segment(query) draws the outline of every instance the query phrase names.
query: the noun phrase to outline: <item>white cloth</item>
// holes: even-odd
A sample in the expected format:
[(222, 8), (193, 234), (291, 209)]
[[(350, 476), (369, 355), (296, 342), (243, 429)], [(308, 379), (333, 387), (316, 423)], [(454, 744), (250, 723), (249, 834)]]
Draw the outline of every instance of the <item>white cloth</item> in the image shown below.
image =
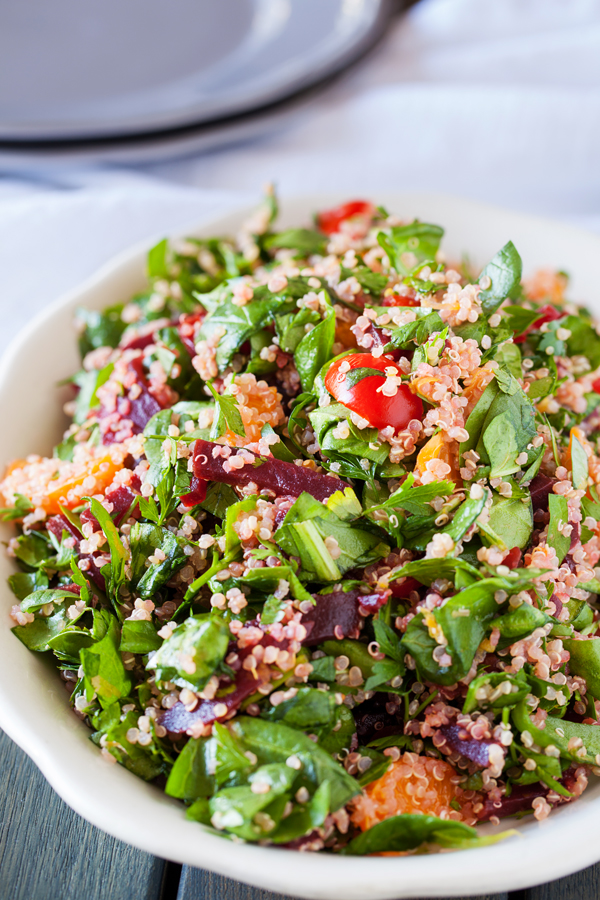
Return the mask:
[(521, 209), (564, 217), (600, 231), (600, 0), (423, 0), (391, 25), (385, 40), (373, 53), (318, 98), (260, 139), (190, 158), (137, 167), (36, 173), (20, 180), (10, 176), (0, 182), (0, 299), (2, 314), (0, 349), (35, 311), (82, 280), (116, 252), (141, 239), (158, 236), (259, 197), (263, 182), (274, 180), (283, 195), (339, 189), (351, 196), (372, 196), (386, 189), (425, 189), (470, 196)]

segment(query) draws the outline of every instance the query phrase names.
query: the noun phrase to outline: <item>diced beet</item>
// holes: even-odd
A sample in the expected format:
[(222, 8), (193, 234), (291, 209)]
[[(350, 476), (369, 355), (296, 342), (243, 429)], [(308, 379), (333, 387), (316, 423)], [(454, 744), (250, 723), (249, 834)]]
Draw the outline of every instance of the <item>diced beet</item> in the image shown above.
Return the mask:
[(188, 493), (179, 497), (184, 506), (190, 509), (196, 505), (202, 503), (206, 498), (208, 482), (193, 475), (191, 481), (189, 494)]
[[(105, 445), (120, 441), (133, 434), (141, 433), (150, 419), (163, 408), (155, 397), (150, 393), (145, 375), (141, 356), (129, 360), (128, 366), (135, 374), (135, 382), (136, 392), (128, 389), (124, 395), (117, 398), (116, 411), (109, 411), (102, 407), (96, 412), (100, 425), (102, 440)], [(129, 424), (128, 428), (122, 429), (123, 420)]]
[[(221, 445), (202, 440), (197, 440), (194, 447), (193, 470), (197, 478), (240, 486), (245, 486), (252, 482), (256, 484), (259, 490), (268, 490), (274, 492), (276, 496), (290, 496), (297, 497), (305, 491), (322, 502), (334, 493), (347, 487), (347, 483), (331, 476), (322, 474), (311, 469), (273, 458), (251, 454), (255, 462), (246, 464), (238, 469), (224, 465), (229, 461), (219, 455), (214, 456), (213, 451), (220, 453), (222, 449)], [(244, 450), (244, 455), (250, 452)]]
[(82, 534), (77, 528), (63, 513), (50, 517), (47, 521), (46, 526), (48, 531), (52, 533), (56, 538), (60, 542), (64, 530), (78, 542), (82, 539)]
[(196, 326), (204, 320), (206, 313), (203, 311), (192, 314), (182, 316), (179, 321), (178, 326), (178, 331), (180, 339), (191, 357), (196, 356), (195, 343), (195, 335), (197, 331)]
[(570, 550), (573, 550), (579, 542), (581, 534), (580, 523), (568, 522), (572, 526), (570, 546)]
[(407, 599), (412, 591), (419, 591), (422, 587), (421, 583), (411, 577), (406, 577), (403, 579), (392, 581), (389, 586), (392, 594), (395, 598), (403, 599)]
[(360, 607), (373, 614), (383, 607), (391, 594), (391, 590), (387, 590), (364, 595), (360, 594), (358, 598)]
[(155, 335), (153, 331), (142, 335), (134, 335), (123, 344), (119, 348), (124, 351), (133, 349), (140, 350), (144, 349), (155, 342)]
[(355, 721), (359, 744), (365, 745), (377, 738), (403, 734), (404, 723), (400, 714), (390, 713), (387, 707), (388, 701), (388, 695), (377, 691), (373, 697), (359, 704), (352, 710)]
[(519, 567), (522, 557), (521, 551), (519, 547), (513, 547), (509, 552), (505, 558), (503, 559), (502, 564), (506, 566), (510, 569), (513, 569)]
[(532, 480), (530, 486), (530, 491), (533, 510), (548, 510), (548, 499), (549, 495), (552, 491), (553, 485), (559, 480), (542, 474), (538, 474)]
[[(121, 485), (106, 494), (105, 499), (113, 505), (113, 510), (111, 514), (113, 520), (117, 526), (121, 525), (125, 515), (130, 508), (137, 495), (127, 485)], [(80, 515), (82, 524), (91, 523), (95, 532), (101, 530), (100, 526), (90, 509), (86, 508)], [(140, 514), (137, 506), (132, 513), (133, 518), (139, 518)]]
[(488, 740), (477, 740), (469, 736), (467, 731), (458, 725), (445, 725), (440, 728), (440, 732), (446, 740), (446, 742), (449, 747), (483, 768), (487, 767), (489, 763), (489, 745), (495, 742)]
[(81, 591), (81, 586), (74, 583), (62, 586), (61, 589), (67, 591), (76, 595), (80, 595)]
[(68, 534), (75, 539), (75, 548), (80, 560), (84, 559), (89, 561), (90, 565), (84, 574), (90, 580), (101, 590), (105, 591), (105, 582), (101, 572), (96, 564), (93, 554), (79, 554), (79, 546), (83, 536), (77, 528), (67, 517), (62, 514), (58, 514), (49, 518), (46, 524), (47, 530), (51, 532), (59, 542), (61, 540), (63, 531), (67, 531)]
[(313, 595), (317, 604), (304, 614), (301, 621), (307, 630), (307, 636), (302, 643), (307, 646), (314, 646), (326, 640), (339, 639), (358, 636), (361, 617), (359, 611), (359, 602), (360, 594), (356, 589), (345, 592), (339, 591), (324, 595)]
[[(229, 712), (238, 709), (243, 702), (255, 692), (260, 683), (251, 670), (244, 669), (241, 664), (244, 658), (252, 652), (252, 647), (239, 651), (235, 645), (230, 645), (239, 655), (236, 673), (234, 690), (221, 697), (216, 697), (211, 700), (204, 700), (191, 712), (179, 701), (172, 707), (161, 713), (157, 718), (157, 722), (165, 727), (170, 734), (183, 734), (195, 724), (212, 724), (217, 718), (214, 713), (215, 707), (219, 704), (224, 704)], [(270, 636), (266, 634), (260, 642), (263, 646), (274, 644), (283, 650), (289, 645), (287, 640), (278, 643)]]
[(501, 805), (496, 807), (490, 799), (484, 801), (483, 809), (478, 814), (479, 821), (487, 821), (493, 816), (503, 818), (532, 810), (532, 802), (537, 797), (544, 797), (549, 793), (549, 789), (541, 783), (524, 785), (513, 785), (510, 797), (503, 797), (497, 802)]

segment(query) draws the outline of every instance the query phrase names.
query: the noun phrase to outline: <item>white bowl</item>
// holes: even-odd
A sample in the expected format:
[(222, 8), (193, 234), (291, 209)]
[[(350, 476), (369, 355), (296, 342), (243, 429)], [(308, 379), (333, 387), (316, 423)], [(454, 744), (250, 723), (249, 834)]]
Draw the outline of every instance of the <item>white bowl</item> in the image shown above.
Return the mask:
[[(517, 823), (521, 836), (487, 848), (407, 858), (348, 858), (232, 843), (185, 819), (183, 805), (116, 765), (107, 764), (89, 738), (89, 730), (70, 712), (66, 691), (48, 660), (27, 650), (10, 632), (9, 610), (14, 600), (4, 580), (14, 570), (11, 560), (0, 555), (0, 725), (37, 764), (56, 791), (77, 812), (103, 830), (154, 855), (200, 867), (277, 892), (305, 897), (353, 900), (468, 895), (520, 889), (564, 876), (599, 860), (600, 782), (595, 779), (581, 799), (554, 812), (544, 823), (527, 820)], [(33, 452), (49, 453), (64, 429), (60, 392), (54, 386), (79, 366), (72, 316), (77, 305), (98, 309), (125, 299), (145, 286), (145, 247), (136, 247), (100, 270), (95, 277), (42, 312), (19, 336), (0, 363), (0, 465)], [(526, 273), (545, 266), (564, 269), (572, 275), (570, 296), (600, 311), (600, 298), (594, 260), (600, 259), (600, 237), (561, 224), (442, 195), (392, 195), (375, 198), (397, 214), (442, 224), (448, 233), (443, 245), (450, 258), (459, 258), (465, 250), (476, 265), (484, 265), (509, 238), (522, 254)], [(284, 201), (281, 225), (288, 226), (306, 221), (314, 210), (342, 201), (340, 196), (320, 196)], [(186, 231), (202, 235), (234, 232), (248, 210)], [(8, 525), (0, 527), (3, 541), (13, 534)]]

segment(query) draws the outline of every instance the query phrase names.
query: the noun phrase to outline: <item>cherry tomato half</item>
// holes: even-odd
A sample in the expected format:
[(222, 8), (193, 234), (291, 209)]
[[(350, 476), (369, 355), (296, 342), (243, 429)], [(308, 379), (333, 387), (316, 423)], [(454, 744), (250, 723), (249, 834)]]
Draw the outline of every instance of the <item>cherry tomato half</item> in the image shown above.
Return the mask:
[[(375, 357), (367, 353), (357, 353), (348, 355), (332, 363), (325, 377), (325, 386), (335, 399), (368, 421), (372, 427), (382, 429), (391, 425), (397, 431), (402, 431), (412, 419), (422, 419), (423, 413), (422, 401), (414, 394), (406, 384), (398, 385), (396, 394), (389, 397), (376, 390), (385, 382), (385, 368), (395, 367), (394, 360), (390, 356)], [(352, 371), (361, 368), (381, 370), (382, 375), (368, 375), (353, 385), (348, 376)]]
[(325, 210), (318, 214), (317, 223), (320, 230), (326, 234), (330, 234), (339, 231), (342, 222), (356, 216), (371, 216), (374, 212), (375, 208), (372, 204), (366, 201), (351, 201), (330, 210)]
[(382, 301), (382, 305), (388, 307), (420, 307), (420, 301), (414, 298), (394, 293), (384, 296)]
[(529, 333), (533, 330), (538, 330), (543, 324), (560, 319), (566, 314), (558, 310), (554, 307), (548, 304), (539, 307), (540, 316), (521, 334), (514, 338), (514, 343), (523, 343), (526, 339)]

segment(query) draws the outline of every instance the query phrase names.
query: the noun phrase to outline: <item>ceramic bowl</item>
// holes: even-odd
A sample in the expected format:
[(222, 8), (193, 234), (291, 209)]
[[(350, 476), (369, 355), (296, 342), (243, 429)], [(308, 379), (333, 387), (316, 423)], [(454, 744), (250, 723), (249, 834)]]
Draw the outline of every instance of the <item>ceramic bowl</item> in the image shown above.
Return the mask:
[[(233, 843), (185, 819), (183, 806), (119, 766), (106, 763), (89, 739), (89, 729), (71, 713), (64, 687), (50, 661), (27, 650), (10, 632), (9, 609), (15, 600), (5, 583), (14, 563), (2, 553), (0, 565), (0, 725), (35, 762), (56, 791), (78, 813), (103, 830), (154, 855), (206, 869), (280, 893), (325, 900), (372, 900), (481, 894), (518, 889), (564, 876), (599, 860), (600, 780), (595, 779), (581, 799), (557, 810), (541, 824), (531, 818), (518, 822), (519, 836), (482, 849), (400, 858), (348, 858)], [(96, 276), (40, 313), (18, 337), (0, 363), (0, 465), (33, 452), (50, 453), (66, 425), (61, 409), (65, 398), (55, 385), (79, 367), (72, 313), (78, 305), (97, 309), (124, 300), (144, 286), (146, 247), (136, 247), (103, 268)], [(465, 250), (473, 263), (483, 266), (509, 238), (514, 242), (523, 257), (526, 274), (545, 266), (563, 269), (572, 274), (570, 297), (600, 311), (600, 294), (594, 263), (600, 256), (600, 237), (561, 224), (442, 195), (384, 195), (375, 199), (399, 215), (442, 224), (447, 231), (443, 246), (449, 259), (460, 259)], [(281, 220), (283, 227), (307, 221), (313, 210), (348, 199), (337, 196), (315, 196), (284, 201)], [(199, 235), (234, 232), (249, 210), (186, 230)], [(1, 539), (7, 541), (11, 534), (10, 525), (1, 526)], [(515, 824), (505, 819), (502, 828)]]

